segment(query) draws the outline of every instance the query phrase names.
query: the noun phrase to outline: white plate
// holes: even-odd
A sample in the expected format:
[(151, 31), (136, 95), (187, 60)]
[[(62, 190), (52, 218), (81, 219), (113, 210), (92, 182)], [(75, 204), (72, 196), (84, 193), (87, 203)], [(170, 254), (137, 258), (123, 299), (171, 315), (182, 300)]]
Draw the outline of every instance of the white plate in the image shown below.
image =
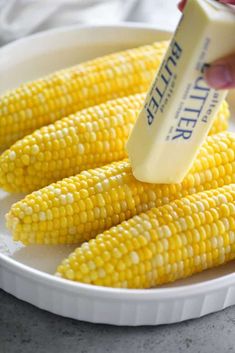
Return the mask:
[[(5, 227), (4, 216), (9, 209), (12, 203), (20, 199), (23, 195), (13, 196), (0, 191), (0, 287), (7, 292), (38, 307), (60, 315), (86, 321), (119, 325), (152, 325), (176, 322), (197, 317), (220, 310), (235, 303), (235, 285), (234, 262), (202, 273), (182, 281), (178, 281), (171, 285), (149, 290), (123, 290), (86, 285), (57, 278), (52, 275), (60, 261), (69, 254), (73, 247), (61, 246), (34, 246), (24, 247), (12, 241), (10, 235)], [(137, 25), (124, 24), (119, 26), (85, 27), (78, 26), (50, 31), (18, 41), (5, 47), (0, 50), (0, 92), (16, 86), (21, 82), (32, 79), (57, 69), (116, 50), (152, 42), (156, 40), (169, 38), (169, 33), (152, 27)]]

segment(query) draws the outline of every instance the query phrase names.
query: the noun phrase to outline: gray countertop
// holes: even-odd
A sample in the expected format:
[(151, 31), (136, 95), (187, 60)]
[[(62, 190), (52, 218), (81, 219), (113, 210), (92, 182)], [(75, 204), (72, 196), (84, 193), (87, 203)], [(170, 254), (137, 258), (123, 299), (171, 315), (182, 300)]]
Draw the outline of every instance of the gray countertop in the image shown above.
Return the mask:
[(180, 353), (184, 352), (197, 353), (220, 353), (235, 352), (235, 306), (218, 313), (212, 314), (200, 319), (187, 321), (182, 323), (155, 327), (119, 327), (104, 325), (96, 325), (73, 320), (60, 317), (36, 308), (11, 296), (0, 290), (0, 353), (71, 353), (147, 353), (151, 352), (172, 353)]

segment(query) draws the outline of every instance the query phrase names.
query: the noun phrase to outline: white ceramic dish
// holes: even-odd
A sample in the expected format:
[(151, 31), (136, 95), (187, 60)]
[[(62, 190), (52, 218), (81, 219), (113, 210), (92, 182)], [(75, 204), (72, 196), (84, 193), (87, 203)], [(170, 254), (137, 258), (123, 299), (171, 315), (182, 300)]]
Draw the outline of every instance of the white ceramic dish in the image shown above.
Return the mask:
[[(0, 192), (0, 288), (23, 300), (33, 304), (38, 307), (60, 315), (86, 321), (119, 325), (152, 325), (170, 323), (198, 317), (220, 310), (235, 303), (235, 284), (234, 263), (231, 263), (164, 287), (148, 290), (122, 290), (86, 285), (56, 278), (52, 275), (61, 259), (67, 255), (73, 247), (60, 246), (56, 247), (30, 246), (25, 248), (12, 241), (4, 223), (4, 216), (13, 202), (20, 199), (23, 195), (13, 196)], [(156, 28), (138, 25), (125, 24), (118, 26), (90, 27), (75, 27), (54, 30), (20, 40), (5, 47), (0, 50), (0, 92), (16, 86), (21, 82), (32, 79), (57, 69), (112, 51), (169, 38), (170, 34)]]

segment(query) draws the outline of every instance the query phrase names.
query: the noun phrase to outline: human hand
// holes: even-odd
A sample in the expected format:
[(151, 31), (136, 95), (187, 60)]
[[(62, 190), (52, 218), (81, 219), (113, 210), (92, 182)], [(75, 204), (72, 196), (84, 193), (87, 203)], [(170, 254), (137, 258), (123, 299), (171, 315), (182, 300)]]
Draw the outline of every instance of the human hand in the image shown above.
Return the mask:
[[(206, 66), (204, 71), (204, 75), (208, 85), (216, 89), (224, 89), (235, 88), (235, 53), (220, 59)], [(179, 4), (178, 3), (178, 8), (182, 11), (187, 1), (188, 0), (181, 0)], [(235, 0), (220, 0), (221, 3), (235, 5)]]

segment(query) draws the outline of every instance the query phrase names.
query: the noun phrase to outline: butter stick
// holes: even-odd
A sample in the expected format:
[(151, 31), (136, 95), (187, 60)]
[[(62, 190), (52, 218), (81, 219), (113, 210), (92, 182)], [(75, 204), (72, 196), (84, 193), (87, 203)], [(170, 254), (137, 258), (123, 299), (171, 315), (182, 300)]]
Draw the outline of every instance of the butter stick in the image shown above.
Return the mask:
[(214, 0), (189, 0), (164, 59), (147, 95), (145, 102), (127, 143), (127, 150), (135, 177), (141, 181), (153, 183), (177, 183), (181, 182), (193, 163), (198, 150), (208, 133), (221, 103), (226, 96), (227, 90), (218, 91), (208, 87), (203, 77), (204, 65), (229, 54), (235, 52), (235, 11), (233, 7), (222, 4)]

